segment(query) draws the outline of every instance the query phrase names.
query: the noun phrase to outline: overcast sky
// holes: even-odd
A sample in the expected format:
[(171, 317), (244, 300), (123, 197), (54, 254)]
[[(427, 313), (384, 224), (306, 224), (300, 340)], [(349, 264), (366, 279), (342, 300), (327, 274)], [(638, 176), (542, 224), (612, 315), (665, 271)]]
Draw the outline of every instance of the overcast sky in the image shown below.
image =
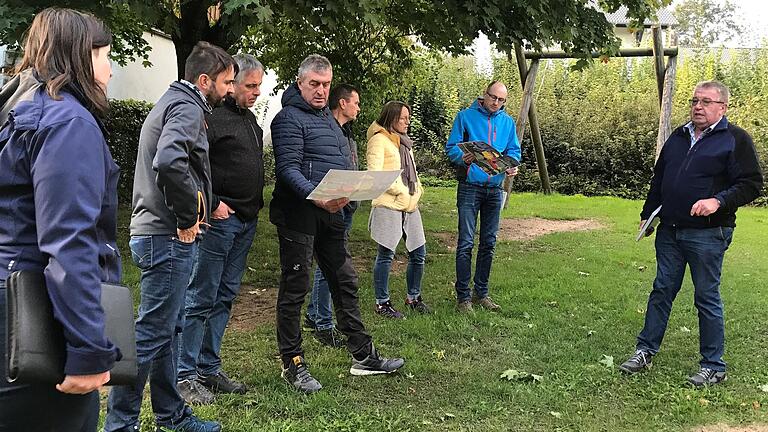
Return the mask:
[[(745, 26), (746, 31), (744, 36), (743, 41), (734, 41), (727, 43), (727, 46), (735, 46), (754, 47), (758, 46), (763, 39), (768, 38), (768, 3), (764, 0), (731, 0), (731, 2), (737, 6), (737, 13), (740, 20)], [(683, 0), (674, 0), (673, 7), (677, 4)]]

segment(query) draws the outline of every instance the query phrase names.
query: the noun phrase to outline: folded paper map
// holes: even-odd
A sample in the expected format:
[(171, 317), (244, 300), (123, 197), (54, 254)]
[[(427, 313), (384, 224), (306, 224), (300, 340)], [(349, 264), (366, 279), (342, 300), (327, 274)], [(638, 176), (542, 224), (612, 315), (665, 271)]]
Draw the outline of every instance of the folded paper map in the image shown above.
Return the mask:
[(388, 189), (395, 181), (402, 171), (365, 171), (343, 170), (330, 169), (315, 189), (307, 196), (307, 199), (320, 200), (330, 200), (340, 198), (348, 198), (352, 201), (372, 200), (378, 197)]
[(473, 154), (475, 159), (474, 163), (490, 175), (496, 175), (519, 165), (519, 161), (500, 152), (487, 143), (480, 141), (469, 141), (456, 144), (465, 153)]

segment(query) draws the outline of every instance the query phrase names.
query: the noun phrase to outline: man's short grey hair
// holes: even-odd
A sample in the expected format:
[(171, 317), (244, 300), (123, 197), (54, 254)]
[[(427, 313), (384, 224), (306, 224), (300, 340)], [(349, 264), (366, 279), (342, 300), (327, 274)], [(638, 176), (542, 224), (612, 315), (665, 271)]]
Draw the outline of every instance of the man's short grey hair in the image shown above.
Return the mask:
[(728, 103), (730, 95), (730, 91), (727, 86), (720, 82), (713, 80), (708, 81), (704, 81), (697, 83), (694, 91), (701, 89), (713, 89), (717, 90), (721, 98), (722, 102)]
[(326, 57), (316, 54), (311, 54), (303, 60), (299, 67), (298, 72), (298, 77), (301, 81), (310, 71), (315, 72), (322, 72), (332, 70), (332, 66), (330, 62)]
[(244, 79), (246, 75), (252, 71), (264, 71), (264, 67), (260, 61), (256, 59), (253, 55), (247, 54), (238, 54), (233, 56), (238, 66), (238, 73), (235, 78), (236, 82), (240, 83)]

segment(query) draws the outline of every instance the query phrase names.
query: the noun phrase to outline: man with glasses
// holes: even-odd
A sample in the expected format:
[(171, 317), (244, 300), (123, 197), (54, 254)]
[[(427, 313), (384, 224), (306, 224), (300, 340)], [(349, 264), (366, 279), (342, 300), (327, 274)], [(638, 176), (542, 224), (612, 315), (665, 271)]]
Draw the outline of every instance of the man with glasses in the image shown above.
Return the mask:
[[(507, 86), (496, 80), (488, 85), (483, 96), (478, 98), (471, 106), (457, 114), (445, 149), (450, 160), (456, 166), (459, 182), (457, 196), (458, 220), (458, 240), (456, 252), (456, 280), (455, 285), (458, 311), (464, 313), (473, 311), (473, 303), (487, 310), (498, 311), (502, 308), (489, 297), (489, 280), (503, 200), (502, 184), (506, 176), (517, 175), (516, 167), (494, 176), (488, 174), (474, 162), (473, 155), (464, 153), (457, 144), (468, 141), (484, 141), (500, 152), (519, 161), (521, 154), (514, 120), (503, 110), (507, 95)], [(480, 217), (480, 233), (474, 279), (474, 295), (470, 292), (471, 263), (478, 213)]]
[(688, 378), (688, 383), (697, 387), (718, 383), (726, 380), (726, 364), (722, 358), (724, 350), (724, 331), (723, 308), (719, 288), (723, 257), (732, 240), (737, 208), (755, 199), (762, 189), (763, 179), (752, 137), (742, 129), (730, 123), (725, 116), (729, 97), (729, 89), (715, 80), (697, 83), (691, 103), (691, 120), (685, 125), (676, 129), (667, 140), (656, 163), (650, 189), (641, 214), (641, 226), (654, 210), (660, 206), (660, 222), (655, 239), (657, 274), (648, 301), (644, 327), (637, 338), (636, 353), (620, 366), (621, 371), (632, 374), (651, 366), (653, 356), (657, 354), (663, 339), (673, 302), (681, 286), (687, 264), (694, 287), (694, 303), (698, 311), (700, 338), (700, 370)]

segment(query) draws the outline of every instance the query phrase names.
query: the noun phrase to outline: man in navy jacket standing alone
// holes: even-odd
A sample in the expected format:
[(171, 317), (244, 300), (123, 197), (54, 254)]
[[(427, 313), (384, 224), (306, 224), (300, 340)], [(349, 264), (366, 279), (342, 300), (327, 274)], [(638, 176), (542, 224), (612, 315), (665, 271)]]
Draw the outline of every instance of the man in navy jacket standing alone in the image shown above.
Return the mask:
[(729, 89), (715, 80), (698, 83), (691, 101), (691, 121), (673, 132), (665, 144), (656, 163), (650, 189), (641, 214), (641, 226), (661, 204), (660, 223), (656, 236), (657, 273), (648, 302), (644, 327), (637, 339), (636, 353), (619, 367), (627, 373), (634, 373), (651, 366), (652, 357), (658, 352), (665, 332), (672, 304), (681, 287), (686, 265), (690, 268), (694, 289), (694, 302), (698, 311), (700, 335), (700, 370), (687, 379), (690, 384), (698, 387), (722, 382), (727, 378), (726, 365), (722, 358), (724, 350), (724, 329), (723, 308), (719, 288), (724, 254), (732, 241), (737, 209), (758, 197), (764, 181), (752, 139), (746, 131), (728, 122), (726, 117), (729, 95)]

